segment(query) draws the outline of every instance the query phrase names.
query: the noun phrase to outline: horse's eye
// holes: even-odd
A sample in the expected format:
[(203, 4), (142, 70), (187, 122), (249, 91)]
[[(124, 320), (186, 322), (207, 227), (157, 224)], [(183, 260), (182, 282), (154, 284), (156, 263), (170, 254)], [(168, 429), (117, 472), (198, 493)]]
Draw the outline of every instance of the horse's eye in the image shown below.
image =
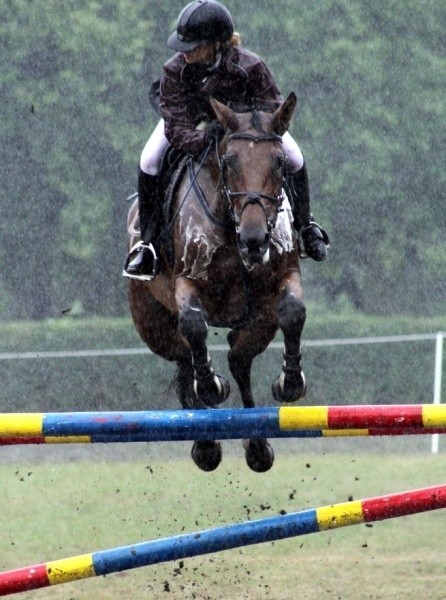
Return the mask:
[(226, 155), (224, 161), (227, 168), (233, 171), (237, 169), (237, 165), (238, 161), (236, 156), (234, 155)]
[(273, 160), (273, 169), (279, 171), (279, 170), (283, 170), (285, 162), (285, 160), (283, 156), (275, 156)]

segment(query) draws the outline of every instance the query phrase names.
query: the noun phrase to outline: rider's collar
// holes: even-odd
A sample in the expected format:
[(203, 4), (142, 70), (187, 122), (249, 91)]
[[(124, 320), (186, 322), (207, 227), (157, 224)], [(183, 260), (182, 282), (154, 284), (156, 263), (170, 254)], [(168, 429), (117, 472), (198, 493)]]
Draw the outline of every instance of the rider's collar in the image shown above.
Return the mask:
[(183, 73), (188, 77), (188, 76), (195, 80), (200, 80), (207, 77), (211, 75), (217, 71), (221, 63), (222, 57), (222, 53), (218, 52), (215, 62), (211, 63), (198, 63), (186, 64), (183, 69)]

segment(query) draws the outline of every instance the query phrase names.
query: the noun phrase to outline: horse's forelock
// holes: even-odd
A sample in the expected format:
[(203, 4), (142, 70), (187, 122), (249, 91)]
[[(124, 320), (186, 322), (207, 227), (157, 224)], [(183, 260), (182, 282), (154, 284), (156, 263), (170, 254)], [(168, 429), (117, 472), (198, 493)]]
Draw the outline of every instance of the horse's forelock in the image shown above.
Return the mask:
[(262, 114), (259, 110), (255, 109), (252, 111), (251, 118), (251, 125), (254, 130), (262, 134), (266, 134), (270, 132), (265, 130), (265, 119), (262, 119)]

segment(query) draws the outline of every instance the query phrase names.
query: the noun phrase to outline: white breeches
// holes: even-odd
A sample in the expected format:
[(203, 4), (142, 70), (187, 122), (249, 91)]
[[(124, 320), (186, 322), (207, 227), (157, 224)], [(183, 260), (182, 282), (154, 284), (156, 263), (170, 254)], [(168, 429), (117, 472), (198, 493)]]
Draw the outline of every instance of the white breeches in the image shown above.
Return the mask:
[(140, 167), (143, 172), (150, 175), (158, 175), (160, 171), (162, 158), (169, 145), (169, 143), (164, 133), (164, 121), (161, 119), (147, 142), (142, 152), (140, 160)]
[[(140, 160), (140, 167), (143, 172), (150, 175), (158, 175), (160, 171), (162, 158), (169, 145), (169, 143), (164, 133), (164, 121), (160, 120), (145, 146), (142, 152)], [(282, 145), (285, 156), (289, 159), (290, 169), (292, 173), (302, 170), (304, 162), (304, 158), (299, 147), (290, 134), (287, 131), (282, 138)]]
[(298, 145), (292, 137), (287, 131), (282, 137), (282, 145), (283, 151), (289, 162), (291, 174), (297, 172), (301, 170), (304, 164), (304, 158), (302, 153)]

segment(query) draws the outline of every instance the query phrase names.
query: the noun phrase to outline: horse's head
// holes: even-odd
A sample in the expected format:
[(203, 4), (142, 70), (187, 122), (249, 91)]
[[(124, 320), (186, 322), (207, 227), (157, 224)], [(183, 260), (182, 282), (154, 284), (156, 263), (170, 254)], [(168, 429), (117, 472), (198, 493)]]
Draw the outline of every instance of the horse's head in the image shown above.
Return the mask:
[(210, 100), (218, 120), (225, 126), (226, 134), (219, 147), (220, 165), (224, 193), (229, 203), (230, 211), (236, 227), (237, 241), (241, 257), (246, 267), (251, 269), (258, 264), (269, 262), (270, 233), (275, 224), (283, 199), (283, 179), (288, 165), (281, 147), (281, 137), (287, 130), (296, 105), (296, 95), (292, 93), (274, 113), (256, 111), (245, 113), (237, 113), (214, 99)]

